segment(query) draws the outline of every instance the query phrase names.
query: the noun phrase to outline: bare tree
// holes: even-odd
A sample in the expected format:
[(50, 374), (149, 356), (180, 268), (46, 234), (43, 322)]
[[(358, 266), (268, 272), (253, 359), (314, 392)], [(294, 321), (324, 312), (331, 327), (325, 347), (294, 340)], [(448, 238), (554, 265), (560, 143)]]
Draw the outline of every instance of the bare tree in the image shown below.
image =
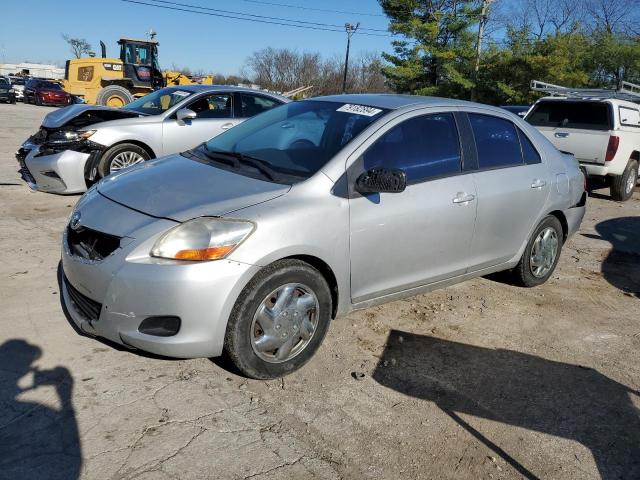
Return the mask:
[[(267, 89), (284, 92), (302, 86), (313, 86), (312, 94), (328, 94), (340, 92), (342, 88), (343, 68), (343, 60), (337, 56), (324, 60), (319, 53), (311, 52), (300, 53), (289, 49), (281, 49), (267, 48), (253, 53), (246, 61), (242, 74), (248, 77), (255, 83)], [(388, 91), (382, 72), (382, 60), (378, 53), (366, 52), (358, 54), (350, 64), (348, 75), (348, 91), (361, 92)]]
[(592, 18), (592, 26), (596, 29), (601, 29), (610, 34), (625, 32), (632, 28), (638, 20), (638, 9), (639, 5), (637, 0), (588, 0), (585, 7)]
[(67, 34), (62, 34), (62, 38), (67, 42), (72, 52), (76, 58), (81, 58), (83, 54), (88, 54), (91, 50), (91, 46), (89, 42), (85, 39), (81, 38), (75, 38), (71, 37)]
[[(535, 40), (540, 40), (549, 34), (560, 34), (575, 31), (585, 20), (585, 0), (523, 0), (515, 9), (503, 16), (506, 20), (504, 24), (516, 30), (527, 30)], [(607, 1), (605, 0), (593, 0), (597, 1)]]

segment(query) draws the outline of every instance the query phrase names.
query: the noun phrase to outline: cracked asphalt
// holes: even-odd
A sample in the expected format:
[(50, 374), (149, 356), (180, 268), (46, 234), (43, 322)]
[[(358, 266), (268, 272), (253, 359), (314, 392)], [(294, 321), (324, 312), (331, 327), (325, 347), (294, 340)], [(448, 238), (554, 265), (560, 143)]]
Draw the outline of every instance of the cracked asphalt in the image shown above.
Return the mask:
[(477, 279), (446, 289), (358, 312), (334, 322), (317, 356), (301, 370), (279, 381), (252, 381), (236, 375), (221, 359), (169, 360), (126, 350), (77, 334), (61, 311), (56, 273), (61, 232), (77, 196), (64, 197), (30, 192), (18, 178), (13, 152), (34, 131), (49, 108), (18, 104), (0, 107), (0, 479), (188, 479), (211, 478), (234, 479), (391, 479), (640, 478), (640, 193), (623, 205), (610, 200), (606, 188), (592, 193), (581, 231), (565, 245), (558, 270), (546, 285), (529, 290), (506, 285), (501, 278)]

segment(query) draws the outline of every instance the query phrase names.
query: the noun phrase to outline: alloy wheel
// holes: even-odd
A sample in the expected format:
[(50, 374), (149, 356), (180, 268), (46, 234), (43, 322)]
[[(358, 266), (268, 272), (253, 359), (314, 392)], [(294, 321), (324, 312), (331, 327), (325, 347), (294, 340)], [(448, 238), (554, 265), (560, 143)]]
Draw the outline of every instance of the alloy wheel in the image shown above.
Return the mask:
[(125, 151), (118, 154), (113, 158), (109, 167), (109, 172), (112, 173), (122, 169), (144, 161), (145, 159), (138, 153), (129, 151)]

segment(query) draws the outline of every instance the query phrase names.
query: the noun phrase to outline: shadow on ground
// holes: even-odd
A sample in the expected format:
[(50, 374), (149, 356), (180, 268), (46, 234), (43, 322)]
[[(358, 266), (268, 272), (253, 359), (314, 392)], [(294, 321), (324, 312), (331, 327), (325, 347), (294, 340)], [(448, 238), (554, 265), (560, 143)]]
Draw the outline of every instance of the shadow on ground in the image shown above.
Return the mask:
[(622, 217), (602, 221), (595, 226), (598, 235), (584, 234), (586, 237), (609, 241), (612, 249), (604, 260), (601, 267), (604, 278), (615, 287), (629, 294), (640, 298), (640, 217)]
[[(79, 477), (81, 466), (81, 449), (77, 424), (72, 402), (73, 379), (69, 371), (62, 366), (49, 370), (40, 370), (32, 364), (41, 356), (41, 348), (20, 339), (11, 339), (0, 345), (0, 479), (37, 479), (41, 478), (73, 480)], [(50, 386), (52, 391), (45, 404), (24, 399), (23, 393)]]
[(631, 396), (640, 394), (590, 368), (552, 361), (514, 351), (485, 348), (393, 330), (390, 334), (385, 351), (374, 373), (374, 379), (381, 384), (407, 395), (433, 402), (478, 440), (492, 450), (526, 478), (538, 478), (518, 456), (518, 452), (509, 452), (509, 446), (501, 443), (500, 438), (489, 438), (461, 418), (461, 413), (576, 441), (590, 449), (601, 476), (605, 479), (623, 479), (640, 478), (640, 413), (631, 402)]

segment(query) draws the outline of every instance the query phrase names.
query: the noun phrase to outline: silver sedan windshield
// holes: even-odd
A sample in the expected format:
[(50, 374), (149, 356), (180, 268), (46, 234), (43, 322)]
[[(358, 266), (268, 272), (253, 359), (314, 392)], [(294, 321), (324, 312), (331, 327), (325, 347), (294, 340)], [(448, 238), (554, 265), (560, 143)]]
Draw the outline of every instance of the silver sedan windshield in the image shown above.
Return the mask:
[(194, 93), (192, 92), (173, 87), (169, 87), (158, 90), (136, 100), (126, 105), (122, 108), (126, 110), (131, 110), (150, 115), (155, 115), (160, 114), (183, 100)]
[(223, 134), (210, 140), (205, 147), (209, 152), (229, 152), (254, 158), (267, 164), (275, 170), (300, 177), (309, 177), (321, 168), (339, 151), (369, 125), (385, 114), (388, 110), (359, 105), (354, 105), (328, 101), (301, 101), (283, 105), (246, 121)]

